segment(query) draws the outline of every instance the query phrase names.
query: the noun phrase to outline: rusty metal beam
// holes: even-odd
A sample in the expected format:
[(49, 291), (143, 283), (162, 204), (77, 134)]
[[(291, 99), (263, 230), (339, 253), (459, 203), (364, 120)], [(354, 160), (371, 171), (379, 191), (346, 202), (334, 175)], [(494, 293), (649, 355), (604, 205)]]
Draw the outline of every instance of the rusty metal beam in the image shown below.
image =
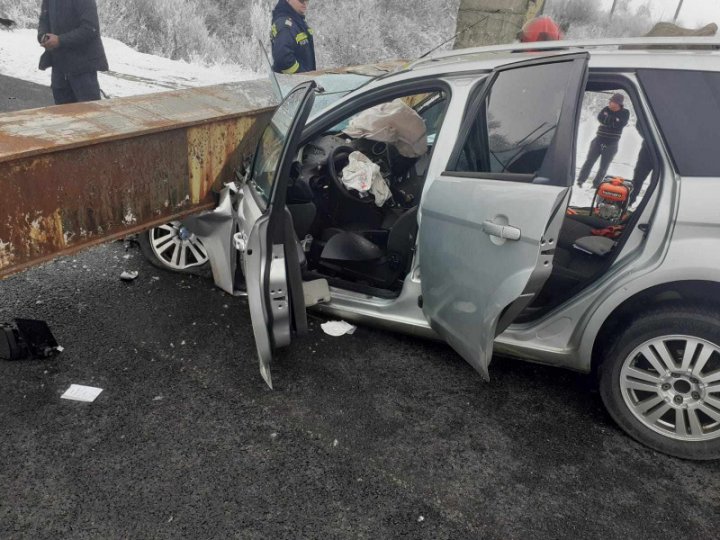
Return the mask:
[(242, 157), (250, 155), (276, 104), (268, 81), (249, 82), (16, 112), (0, 117), (0, 278), (60, 255), (67, 254), (209, 208), (214, 206), (212, 190), (231, 178)]

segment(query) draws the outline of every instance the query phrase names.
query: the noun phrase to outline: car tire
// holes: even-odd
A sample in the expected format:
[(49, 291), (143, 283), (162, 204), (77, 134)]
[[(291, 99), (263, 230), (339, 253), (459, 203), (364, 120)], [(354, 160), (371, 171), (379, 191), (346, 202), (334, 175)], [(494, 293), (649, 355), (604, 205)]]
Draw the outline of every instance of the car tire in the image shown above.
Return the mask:
[(611, 347), (600, 367), (600, 393), (605, 406), (616, 423), (633, 438), (652, 449), (680, 458), (694, 460), (707, 460), (720, 458), (720, 312), (710, 308), (680, 305), (664, 307), (640, 316), (626, 325), (627, 329)]
[(138, 244), (143, 255), (152, 265), (163, 270), (176, 273), (203, 274), (209, 266), (208, 254), (202, 243), (196, 236), (185, 229), (180, 221), (175, 221), (141, 232), (137, 238)]

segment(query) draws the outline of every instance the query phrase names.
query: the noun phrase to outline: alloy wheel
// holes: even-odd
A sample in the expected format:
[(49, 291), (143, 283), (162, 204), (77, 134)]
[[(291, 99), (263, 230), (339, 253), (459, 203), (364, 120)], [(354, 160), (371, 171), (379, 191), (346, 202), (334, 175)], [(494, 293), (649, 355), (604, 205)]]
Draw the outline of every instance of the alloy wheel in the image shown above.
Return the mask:
[(170, 270), (180, 271), (205, 264), (208, 260), (208, 254), (201, 241), (178, 221), (174, 221), (149, 230), (148, 235), (151, 250), (157, 260)]
[(624, 360), (620, 374), (620, 387), (625, 404), (635, 417), (647, 427), (667, 437), (683, 441), (705, 441), (720, 438), (720, 347), (706, 340), (686, 335), (674, 335), (655, 338), (638, 345)]

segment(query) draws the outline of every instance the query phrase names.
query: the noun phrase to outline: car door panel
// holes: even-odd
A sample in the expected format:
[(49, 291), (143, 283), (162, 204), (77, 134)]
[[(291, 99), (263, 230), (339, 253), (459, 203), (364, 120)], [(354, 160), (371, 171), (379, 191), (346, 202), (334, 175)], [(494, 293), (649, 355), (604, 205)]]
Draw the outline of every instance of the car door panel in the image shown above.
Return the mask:
[(287, 184), (300, 135), (312, 107), (315, 84), (310, 81), (295, 88), (277, 110), (259, 143), (249, 180), (244, 184), (238, 214), (239, 231), (234, 238), (241, 253), (249, 304), (261, 375), (271, 389), (273, 385), (270, 368), (274, 349), (290, 345), (293, 331), (304, 332), (307, 328), (300, 264), (291, 215), (285, 206)]
[[(485, 170), (469, 173), (447, 171), (434, 180), (421, 202), (423, 219), (419, 235), (419, 248), (424, 312), (432, 327), (452, 345), (483, 377), (487, 379), (493, 340), (537, 294), (550, 274), (557, 236), (569, 200), (574, 171), (574, 142), (580, 103), (587, 70), (587, 54), (552, 59), (554, 78), (560, 73), (568, 80), (550, 81), (545, 89), (536, 90), (541, 96), (559, 85), (566, 93), (551, 100), (557, 111), (557, 121), (532, 123), (530, 134), (524, 139), (504, 124), (506, 118), (492, 116), (492, 93), (495, 81), (512, 80), (514, 95), (530, 100), (534, 98), (532, 83), (526, 80), (527, 88), (516, 87), (525, 75), (538, 75), (538, 61), (532, 62), (533, 71), (517, 71), (504, 80), (503, 73), (513, 70), (528, 70), (526, 65), (506, 67), (498, 71), (468, 111), (468, 119), (463, 127), (454, 159), (468, 168), (477, 165)], [(510, 117), (518, 115), (513, 103), (504, 95), (500, 101)], [(512, 170), (519, 157), (525, 157), (521, 167), (533, 167), (533, 172)], [(515, 147), (509, 141), (514, 137), (521, 140)], [(532, 111), (532, 104), (522, 102), (522, 107)]]

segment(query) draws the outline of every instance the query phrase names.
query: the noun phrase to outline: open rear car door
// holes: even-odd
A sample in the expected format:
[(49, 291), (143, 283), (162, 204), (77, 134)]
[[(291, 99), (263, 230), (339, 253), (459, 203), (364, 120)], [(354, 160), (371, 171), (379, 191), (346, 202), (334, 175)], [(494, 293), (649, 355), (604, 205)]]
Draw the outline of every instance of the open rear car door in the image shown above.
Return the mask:
[(298, 248), (291, 218), (285, 207), (287, 187), (300, 136), (314, 101), (315, 82), (302, 83), (291, 91), (275, 112), (259, 143), (247, 181), (243, 187), (239, 211), (239, 231), (235, 236), (236, 245), (241, 253), (255, 340), (258, 353), (261, 375), (272, 389), (270, 365), (274, 349), (289, 345), (293, 331), (301, 333), (308, 331), (301, 276), (301, 252)]
[(557, 238), (568, 205), (575, 172), (575, 142), (580, 110), (587, 74), (588, 53), (554, 53), (537, 59), (509, 64), (495, 70), (471, 99), (456, 147), (443, 174), (436, 178), (422, 198), (419, 251), (424, 313), (435, 330), (486, 379), (493, 349), (493, 341), (534, 298), (550, 275)]

